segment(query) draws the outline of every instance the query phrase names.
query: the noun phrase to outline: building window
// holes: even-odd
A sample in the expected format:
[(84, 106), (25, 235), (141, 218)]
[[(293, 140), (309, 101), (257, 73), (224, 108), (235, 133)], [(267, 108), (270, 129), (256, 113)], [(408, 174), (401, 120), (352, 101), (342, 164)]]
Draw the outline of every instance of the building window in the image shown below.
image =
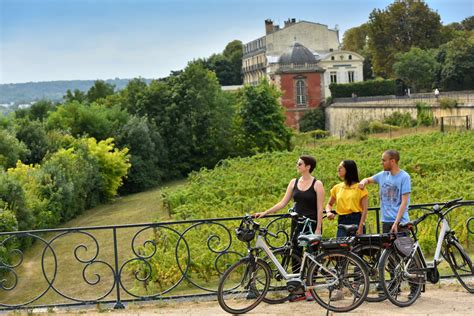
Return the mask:
[(331, 56), (331, 60), (335, 60), (335, 57), (333, 56)]
[(337, 83), (337, 72), (330, 72), (330, 82), (333, 83)]
[(348, 82), (350, 83), (354, 82), (354, 71), (348, 71)]
[(299, 105), (306, 105), (306, 88), (304, 80), (298, 79), (296, 82), (296, 104)]
[(352, 55), (349, 55), (348, 58), (350, 60), (352, 60)]

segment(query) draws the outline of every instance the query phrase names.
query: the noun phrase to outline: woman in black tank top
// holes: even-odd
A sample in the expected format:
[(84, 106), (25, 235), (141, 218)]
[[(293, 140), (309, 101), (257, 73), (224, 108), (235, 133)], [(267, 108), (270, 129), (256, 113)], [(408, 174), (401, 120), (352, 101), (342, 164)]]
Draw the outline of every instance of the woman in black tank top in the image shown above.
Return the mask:
[(316, 166), (316, 161), (315, 157), (303, 155), (297, 160), (297, 170), (301, 177), (296, 179), (292, 179), (288, 185), (285, 195), (281, 201), (269, 209), (263, 212), (255, 213), (254, 217), (259, 218), (277, 211), (285, 207), (293, 197), (295, 204), (294, 209), (299, 214), (308, 217), (317, 221), (314, 233), (317, 234), (321, 234), (321, 229), (324, 198), (324, 188), (322, 182), (311, 175)]
[[(322, 183), (310, 174), (316, 168), (316, 159), (310, 156), (300, 156), (297, 162), (297, 170), (301, 177), (296, 179), (292, 179), (288, 185), (285, 195), (281, 201), (266, 211), (254, 214), (254, 217), (259, 218), (277, 211), (285, 207), (292, 197), (295, 203), (294, 210), (299, 214), (308, 217), (317, 221), (312, 227), (315, 234), (321, 234), (322, 215), (324, 199), (324, 188)], [(300, 233), (303, 228), (303, 224), (298, 224), (297, 220), (292, 220), (291, 227), (291, 231), (293, 250), (293, 254), (302, 257), (303, 249), (299, 247), (297, 239)], [(297, 293), (290, 301), (295, 301), (306, 298), (308, 300), (312, 300), (311, 293)], [(300, 266), (298, 262), (292, 262), (293, 272), (298, 274)]]

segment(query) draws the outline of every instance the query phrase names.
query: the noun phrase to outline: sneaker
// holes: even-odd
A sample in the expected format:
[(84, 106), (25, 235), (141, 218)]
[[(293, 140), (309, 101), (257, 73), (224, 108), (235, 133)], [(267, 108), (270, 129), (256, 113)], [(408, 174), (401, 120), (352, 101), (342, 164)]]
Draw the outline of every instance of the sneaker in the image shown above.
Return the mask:
[(381, 284), (379, 283), (377, 283), (376, 288), (377, 291), (383, 293), (383, 288)]
[(247, 299), (255, 299), (259, 296), (255, 293), (256, 292), (251, 290), (247, 293), (246, 298)]
[(332, 292), (331, 301), (338, 301), (344, 299), (344, 295), (342, 290), (335, 290)]
[(295, 294), (290, 297), (289, 302), (296, 302), (304, 300), (306, 300), (306, 295), (304, 294)]
[(308, 290), (305, 295), (306, 297), (306, 301), (314, 301), (314, 297), (312, 295)]

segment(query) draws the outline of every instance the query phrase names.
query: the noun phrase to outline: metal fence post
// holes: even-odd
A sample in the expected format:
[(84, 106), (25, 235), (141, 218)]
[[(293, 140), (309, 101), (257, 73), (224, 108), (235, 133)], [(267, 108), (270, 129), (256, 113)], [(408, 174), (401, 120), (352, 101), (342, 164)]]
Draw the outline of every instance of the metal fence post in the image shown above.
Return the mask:
[(123, 309), (125, 308), (121, 301), (120, 292), (120, 279), (118, 263), (118, 251), (117, 242), (116, 229), (114, 226), (113, 231), (114, 251), (115, 269), (115, 273), (116, 293), (117, 291), (116, 298), (116, 302), (114, 306), (114, 309)]

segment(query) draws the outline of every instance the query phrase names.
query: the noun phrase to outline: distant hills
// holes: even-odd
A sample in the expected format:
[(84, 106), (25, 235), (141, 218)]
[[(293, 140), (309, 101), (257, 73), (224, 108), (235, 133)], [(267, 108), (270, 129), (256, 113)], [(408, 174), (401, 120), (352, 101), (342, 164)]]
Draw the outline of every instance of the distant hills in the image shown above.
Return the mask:
[[(85, 92), (89, 90), (94, 83), (95, 80), (72, 80), (68, 81), (57, 81), (35, 82), (8, 84), (0, 84), (0, 111), (4, 110), (1, 107), (6, 107), (7, 104), (12, 105), (27, 104), (37, 100), (46, 99), (54, 101), (61, 101), (63, 97), (68, 89), (72, 91), (78, 89)], [(120, 90), (124, 88), (131, 79), (121, 79), (118, 78), (114, 79), (103, 80), (109, 83), (115, 85), (115, 91)], [(148, 83), (152, 80), (150, 79), (143, 79)]]

